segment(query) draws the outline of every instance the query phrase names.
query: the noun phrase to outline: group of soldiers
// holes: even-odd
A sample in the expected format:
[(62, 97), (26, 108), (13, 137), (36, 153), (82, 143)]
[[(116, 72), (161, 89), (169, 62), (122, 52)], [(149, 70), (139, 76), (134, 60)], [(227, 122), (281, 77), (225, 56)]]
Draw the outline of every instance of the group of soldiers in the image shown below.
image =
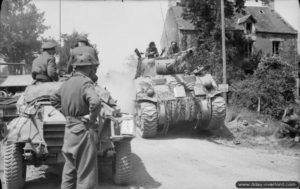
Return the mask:
[[(56, 108), (59, 108), (66, 118), (66, 126), (63, 146), (62, 151), (65, 161), (62, 177), (61, 189), (81, 188), (96, 188), (98, 180), (97, 169), (97, 152), (96, 148), (94, 128), (96, 127), (96, 119), (100, 112), (101, 106), (100, 99), (94, 87), (97, 80), (96, 72), (99, 65), (97, 53), (95, 49), (89, 44), (87, 37), (79, 36), (76, 47), (71, 50), (66, 72), (73, 74), (61, 87), (52, 98), (53, 104)], [(50, 42), (47, 42), (42, 45), (42, 54), (34, 60), (32, 67), (32, 78), (38, 82), (45, 82), (58, 81), (58, 75), (54, 56), (56, 45)], [(290, 135), (296, 137), (300, 136), (299, 127), (300, 129), (299, 121), (300, 119), (299, 112), (290, 110), (285, 116), (283, 120), (285, 127), (278, 132), (283, 136)], [(150, 42), (145, 54), (149, 58), (154, 58), (159, 56), (156, 46), (154, 42)], [(172, 42), (166, 54), (171, 55), (179, 53), (179, 49), (176, 42)], [(188, 50), (185, 54), (191, 54)], [(188, 56), (181, 56), (185, 58)]]
[[(155, 42), (151, 41), (153, 42), (150, 42), (147, 49), (146, 50), (145, 57), (150, 58), (155, 58), (163, 54), (164, 53), (164, 49), (161, 54), (159, 54), (156, 46)], [(167, 56), (173, 55), (179, 53), (180, 51), (179, 46), (178, 48), (177, 42), (173, 41), (172, 41), (170, 46), (169, 47), (167, 51)]]
[[(101, 105), (100, 99), (94, 87), (97, 80), (96, 72), (99, 65), (97, 54), (95, 49), (89, 45), (88, 39), (82, 36), (78, 38), (76, 47), (72, 49), (70, 55), (68, 63), (68, 72), (73, 74), (51, 98), (53, 105), (61, 111), (66, 118), (66, 124), (64, 140), (62, 151), (65, 161), (63, 171), (61, 189), (92, 189), (97, 187), (98, 180), (97, 159), (97, 150), (95, 140), (95, 133), (94, 129), (96, 126), (97, 117), (100, 113)], [(42, 45), (42, 54), (34, 60), (32, 67), (32, 76), (36, 83), (58, 81), (58, 75), (54, 56), (56, 45), (50, 42), (47, 42)]]
[[(96, 127), (96, 119), (100, 112), (101, 106), (100, 98), (96, 92), (94, 87), (97, 80), (96, 72), (99, 65), (97, 53), (95, 49), (90, 45), (88, 39), (83, 36), (79, 36), (75, 48), (71, 49), (69, 58), (67, 64), (67, 73), (72, 75), (51, 98), (53, 105), (62, 112), (66, 119), (66, 124), (64, 140), (62, 151), (65, 161), (63, 171), (61, 189), (82, 188), (96, 188), (98, 179), (97, 170), (97, 152), (96, 148), (94, 128)], [(59, 77), (55, 58), (56, 48), (56, 44), (51, 42), (45, 42), (42, 46), (42, 54), (33, 61), (32, 70), (32, 76), (36, 83), (58, 81)], [(146, 52), (147, 58), (154, 58), (159, 56), (155, 43), (151, 42)], [(180, 52), (176, 42), (173, 42), (168, 50), (168, 54), (174, 54)]]

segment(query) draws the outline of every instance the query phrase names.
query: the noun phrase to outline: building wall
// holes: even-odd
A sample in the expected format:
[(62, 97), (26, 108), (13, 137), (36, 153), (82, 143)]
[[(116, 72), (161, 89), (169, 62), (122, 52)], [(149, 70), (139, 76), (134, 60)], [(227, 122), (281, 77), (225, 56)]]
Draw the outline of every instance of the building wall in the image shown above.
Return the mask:
[(274, 5), (275, 11), (279, 13), (281, 17), (295, 29), (298, 31), (298, 53), (300, 56), (300, 40), (299, 36), (300, 30), (300, 1), (298, 0), (274, 0)]
[[(276, 12), (280, 14), (281, 17), (295, 29), (300, 33), (300, 1), (298, 0), (272, 0), (270, 5), (268, 6), (272, 8), (276, 11)], [(260, 1), (253, 0), (246, 0), (245, 6), (266, 6), (259, 0)], [(300, 47), (300, 38), (298, 35), (298, 47)], [(298, 48), (298, 53), (300, 56), (300, 48)]]
[(176, 41), (178, 44), (179, 38), (179, 32), (177, 24), (175, 18), (170, 8), (167, 13), (166, 18), (164, 25), (164, 27), (161, 39), (160, 45), (162, 49), (165, 48), (167, 49), (172, 41)]
[(197, 45), (197, 31), (193, 30), (180, 30), (179, 33), (179, 39), (181, 39), (178, 44), (179, 44), (180, 51), (181, 50), (185, 50), (192, 47)]
[(257, 50), (261, 50), (266, 54), (272, 54), (272, 41), (280, 41), (279, 50), (279, 55), (285, 60), (292, 64), (296, 64), (297, 48), (297, 35), (287, 34), (282, 34), (262, 33), (258, 33), (257, 31), (256, 36), (256, 40), (253, 44), (254, 48)]

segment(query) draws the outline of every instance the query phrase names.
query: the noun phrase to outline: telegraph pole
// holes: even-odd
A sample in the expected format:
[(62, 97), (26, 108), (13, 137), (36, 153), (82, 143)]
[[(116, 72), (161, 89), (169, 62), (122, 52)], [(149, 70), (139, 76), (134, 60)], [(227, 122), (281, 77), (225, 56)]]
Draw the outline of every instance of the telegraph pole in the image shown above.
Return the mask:
[(61, 0), (59, 0), (59, 39), (60, 47), (62, 45), (61, 36)]
[[(227, 84), (226, 69), (226, 58), (225, 41), (225, 23), (224, 6), (224, 0), (221, 0), (221, 22), (222, 38), (222, 54), (223, 70), (223, 84)], [(226, 93), (224, 93), (224, 97), (226, 102), (227, 102), (227, 97)]]

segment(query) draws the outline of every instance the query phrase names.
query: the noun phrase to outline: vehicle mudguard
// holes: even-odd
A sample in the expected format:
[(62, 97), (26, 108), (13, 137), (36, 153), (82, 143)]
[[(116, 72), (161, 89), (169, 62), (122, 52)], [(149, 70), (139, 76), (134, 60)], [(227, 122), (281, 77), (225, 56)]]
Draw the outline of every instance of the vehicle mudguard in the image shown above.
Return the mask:
[(147, 96), (145, 93), (139, 92), (141, 93), (137, 93), (136, 98), (136, 100), (137, 102), (148, 101), (155, 103), (159, 102), (158, 101), (156, 95), (155, 95), (152, 97)]
[(42, 128), (39, 128), (37, 123), (34, 122), (31, 118), (23, 116), (14, 119), (7, 125), (8, 132), (6, 140), (8, 142), (17, 142), (15, 143), (24, 142), (28, 142), (40, 144), (40, 143), (44, 143), (42, 131)]

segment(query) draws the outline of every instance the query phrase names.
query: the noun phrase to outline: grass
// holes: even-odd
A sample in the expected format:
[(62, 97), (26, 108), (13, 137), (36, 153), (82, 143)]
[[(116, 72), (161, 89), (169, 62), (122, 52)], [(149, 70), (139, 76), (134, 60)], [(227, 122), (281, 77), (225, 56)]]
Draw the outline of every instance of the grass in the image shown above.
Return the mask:
[(231, 106), (227, 108), (227, 117), (226, 115), (225, 123), (230, 132), (234, 135), (235, 139), (239, 140), (240, 145), (250, 147), (248, 146), (263, 148), (269, 150), (281, 150), (294, 148), (292, 149), (300, 149), (300, 143), (296, 143), (290, 138), (286, 138), (280, 139), (276, 137), (276, 132), (280, 127), (280, 120), (277, 120), (267, 115), (260, 114), (256, 112), (250, 111), (246, 109), (241, 109)]

